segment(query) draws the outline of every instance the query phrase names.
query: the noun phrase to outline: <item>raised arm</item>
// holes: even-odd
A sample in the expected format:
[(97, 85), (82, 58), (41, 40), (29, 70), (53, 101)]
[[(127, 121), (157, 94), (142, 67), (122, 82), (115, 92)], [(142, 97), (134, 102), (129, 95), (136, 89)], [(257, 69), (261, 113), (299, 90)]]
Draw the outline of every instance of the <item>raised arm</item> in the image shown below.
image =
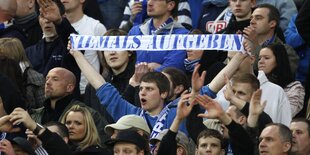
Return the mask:
[(231, 78), (234, 73), (236, 72), (239, 67), (239, 66), (242, 62), (248, 55), (247, 54), (243, 54), (239, 52), (231, 59), (231, 60), (227, 65), (226, 67), (221, 70), (211, 82), (209, 85), (209, 87), (212, 91), (216, 93), (223, 88), (223, 87), (226, 83), (224, 74), (225, 75), (229, 78)]
[(76, 51), (71, 49), (70, 52), (70, 53), (74, 58), (82, 72), (85, 76), (89, 82), (96, 90), (104, 84), (106, 83), (106, 82), (102, 76), (94, 69), (86, 59), (83, 54), (79, 51)]

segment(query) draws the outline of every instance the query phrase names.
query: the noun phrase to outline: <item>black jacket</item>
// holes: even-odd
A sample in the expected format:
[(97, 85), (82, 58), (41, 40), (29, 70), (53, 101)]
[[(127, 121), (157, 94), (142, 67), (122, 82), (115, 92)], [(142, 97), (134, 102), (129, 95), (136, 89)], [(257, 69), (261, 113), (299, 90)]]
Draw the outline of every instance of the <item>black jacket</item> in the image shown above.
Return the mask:
[(305, 0), (303, 5), (300, 9), (298, 15), (296, 19), (296, 26), (298, 30), (299, 33), (308, 45), (310, 45), (310, 18), (309, 14), (310, 10), (310, 2), (309, 0)]
[[(132, 76), (134, 74), (135, 68), (135, 62), (129, 62), (125, 70), (121, 73), (117, 75), (113, 75), (112, 71), (110, 71), (108, 76), (105, 77), (105, 80), (110, 83), (118, 90), (120, 94), (123, 94), (129, 84), (129, 80)], [(92, 108), (98, 110), (101, 115), (107, 119), (108, 123), (114, 123), (114, 121), (110, 115), (106, 110), (106, 108), (102, 106), (97, 96), (96, 95), (96, 91), (89, 83), (86, 88), (85, 93), (84, 100), (85, 104)], [(126, 99), (127, 101), (127, 97), (122, 96)]]
[(46, 150), (49, 155), (71, 155), (73, 154), (69, 147), (60, 136), (56, 133), (51, 132), (50, 130), (46, 129), (42, 134), (37, 137), (42, 141), (42, 145), (45, 150)]
[(24, 47), (25, 48), (29, 46), (29, 42), (26, 37), (26, 36), (21, 29), (14, 25), (12, 25), (4, 29), (0, 29), (0, 38), (8, 37), (9, 38), (18, 38), (22, 43)]
[(28, 21), (24, 23), (20, 23), (16, 22), (13, 24), (20, 28), (24, 33), (29, 43), (29, 46), (36, 44), (38, 41), (42, 39), (43, 33), (39, 23), (39, 20), (38, 16), (34, 16), (34, 18), (33, 18)]

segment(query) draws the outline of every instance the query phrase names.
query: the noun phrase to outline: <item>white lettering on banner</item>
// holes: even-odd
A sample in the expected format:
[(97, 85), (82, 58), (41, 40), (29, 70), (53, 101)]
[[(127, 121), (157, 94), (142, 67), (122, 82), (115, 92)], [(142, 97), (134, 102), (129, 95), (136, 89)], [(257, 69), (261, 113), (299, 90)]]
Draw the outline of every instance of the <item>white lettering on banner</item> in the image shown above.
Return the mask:
[(70, 34), (71, 48), (78, 50), (112, 50), (116, 51), (123, 50), (138, 50), (151, 51), (174, 50), (214, 50), (237, 51), (244, 51), (244, 48), (242, 44), (244, 38), (238, 34), (221, 34), (199, 35), (162, 35), (148, 35), (126, 36), (94, 36), (80, 35)]

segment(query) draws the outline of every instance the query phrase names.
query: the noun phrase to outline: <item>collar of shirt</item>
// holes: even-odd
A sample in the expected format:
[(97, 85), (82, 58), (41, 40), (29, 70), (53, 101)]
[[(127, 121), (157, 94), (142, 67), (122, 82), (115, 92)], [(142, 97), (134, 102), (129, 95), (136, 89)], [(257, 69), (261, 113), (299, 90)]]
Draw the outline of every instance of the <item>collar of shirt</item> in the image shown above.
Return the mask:
[(158, 31), (162, 29), (167, 25), (173, 22), (173, 18), (171, 17), (170, 16), (167, 20), (156, 29), (153, 23), (153, 19), (151, 19), (150, 26), (150, 34), (155, 35), (153, 34), (157, 34)]

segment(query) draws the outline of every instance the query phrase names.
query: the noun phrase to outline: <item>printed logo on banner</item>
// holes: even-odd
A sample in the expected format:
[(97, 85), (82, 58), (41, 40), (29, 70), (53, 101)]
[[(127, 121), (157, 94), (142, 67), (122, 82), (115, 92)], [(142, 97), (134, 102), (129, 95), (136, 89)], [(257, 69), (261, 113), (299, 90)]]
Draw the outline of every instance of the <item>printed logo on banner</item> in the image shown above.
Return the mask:
[(206, 24), (206, 31), (212, 33), (216, 33), (226, 28), (227, 24), (227, 22), (223, 20), (219, 20), (219, 22), (218, 20), (215, 24), (214, 21), (208, 21)]

